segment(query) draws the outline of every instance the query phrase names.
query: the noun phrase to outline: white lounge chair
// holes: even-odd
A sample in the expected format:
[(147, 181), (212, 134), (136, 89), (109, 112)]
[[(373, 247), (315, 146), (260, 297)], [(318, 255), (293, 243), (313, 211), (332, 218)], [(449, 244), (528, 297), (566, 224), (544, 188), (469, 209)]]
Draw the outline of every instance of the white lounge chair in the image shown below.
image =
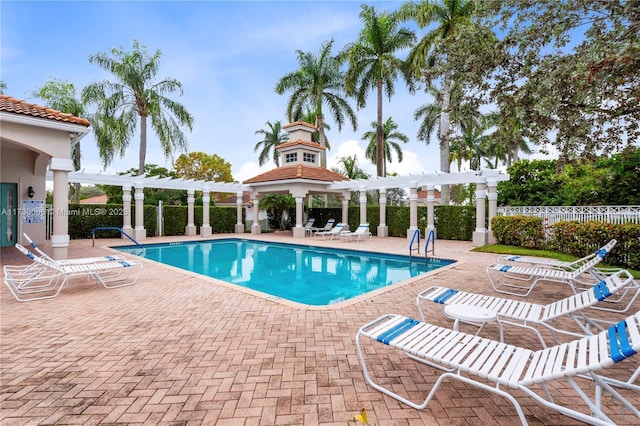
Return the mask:
[[(628, 297), (628, 304), (620, 309), (608, 308), (602, 309), (614, 312), (627, 312), (640, 292), (640, 287), (631, 274), (625, 270), (621, 270), (602, 281), (588, 290), (582, 292), (545, 305), (531, 303), (524, 300), (515, 300), (467, 292), (439, 286), (433, 286), (421, 292), (416, 299), (418, 310), (424, 322), (426, 317), (423, 311), (423, 301), (439, 303), (443, 310), (445, 306), (454, 304), (484, 308), (496, 313), (500, 322), (528, 329), (536, 334), (545, 348), (545, 340), (539, 330), (531, 325), (542, 326), (550, 331), (556, 343), (560, 343), (557, 334), (580, 337), (598, 332), (611, 325), (611, 322), (593, 318), (587, 315), (588, 308), (601, 305), (614, 298), (622, 300)], [(568, 331), (568, 325), (563, 323), (563, 319), (574, 322), (580, 327), (581, 333)]]
[(340, 240), (346, 240), (353, 241), (355, 237), (356, 241), (367, 238), (371, 240), (372, 234), (369, 230), (369, 223), (363, 223), (358, 226), (355, 231), (351, 232), (352, 231), (343, 231), (340, 235)]
[(327, 237), (332, 240), (335, 236), (335, 238), (339, 238), (341, 231), (342, 233), (345, 226), (345, 224), (343, 223), (337, 223), (335, 227), (328, 231), (319, 231), (314, 234), (315, 237), (320, 237), (320, 236), (324, 239)]
[[(600, 377), (599, 372), (634, 355), (640, 350), (640, 311), (596, 335), (582, 338), (566, 343), (535, 351), (429, 324), (399, 315), (387, 314), (361, 327), (356, 336), (357, 351), (366, 381), (375, 389), (416, 409), (422, 409), (428, 406), (444, 379), (451, 378), (502, 396), (512, 403), (522, 424), (529, 424), (518, 401), (508, 392), (508, 388), (519, 389), (543, 405), (575, 419), (595, 425), (611, 425), (616, 424), (603, 412), (601, 392), (606, 391), (635, 416), (640, 417), (640, 411)], [(376, 355), (365, 350), (363, 341), (382, 343), (404, 352), (412, 359), (445, 370), (435, 383), (423, 402), (414, 402), (374, 381), (367, 365), (367, 359), (381, 367), (381, 351), (376, 350)], [(561, 398), (554, 402), (548, 382), (564, 381)], [(397, 371), (390, 371), (388, 375), (397, 380)], [(570, 401), (571, 406), (561, 405), (560, 400)], [(578, 406), (580, 399), (585, 403), (586, 407)], [(589, 380), (581, 385), (585, 375)], [(377, 374), (381, 374), (382, 369), (376, 368)], [(592, 387), (593, 396), (588, 396)]]
[(335, 223), (335, 219), (331, 218), (330, 218), (323, 227), (312, 227), (311, 229), (313, 233), (317, 232), (321, 232), (330, 231), (333, 227)]
[(310, 235), (312, 234), (313, 230), (313, 225), (315, 221), (315, 218), (309, 218), (307, 222), (304, 227), (305, 231), (305, 236)]
[(495, 291), (516, 296), (528, 296), (539, 281), (546, 281), (564, 283), (570, 285), (574, 292), (587, 286), (591, 286), (604, 278), (607, 272), (599, 270), (596, 267), (609, 252), (602, 249), (580, 264), (577, 268), (569, 270), (538, 266), (518, 266), (511, 264), (498, 263), (489, 265), (486, 269), (491, 284)]
[(136, 282), (143, 264), (134, 260), (124, 260), (68, 265), (60, 265), (36, 255), (19, 244), (15, 244), (16, 248), (38, 264), (38, 268), (29, 268), (4, 265), (4, 282), (14, 296), (19, 301), (30, 301), (46, 299), (56, 297), (72, 277), (81, 276), (92, 278), (106, 288), (116, 288), (131, 285)]
[(126, 257), (121, 255), (109, 255), (93, 257), (77, 258), (66, 259), (58, 260), (53, 259), (38, 247), (37, 246), (26, 233), (22, 233), (24, 237), (31, 247), (32, 250), (43, 258), (49, 261), (57, 264), (62, 266), (71, 265), (91, 263), (117, 261), (122, 260), (126, 260)]
[(522, 266), (532, 266), (547, 267), (572, 271), (580, 268), (584, 263), (589, 261), (595, 256), (599, 256), (603, 257), (610, 253), (618, 241), (613, 239), (596, 251), (586, 256), (572, 262), (562, 261), (556, 259), (531, 256), (507, 255), (503, 255), (497, 258), (499, 263), (511, 262), (517, 264), (526, 264)]

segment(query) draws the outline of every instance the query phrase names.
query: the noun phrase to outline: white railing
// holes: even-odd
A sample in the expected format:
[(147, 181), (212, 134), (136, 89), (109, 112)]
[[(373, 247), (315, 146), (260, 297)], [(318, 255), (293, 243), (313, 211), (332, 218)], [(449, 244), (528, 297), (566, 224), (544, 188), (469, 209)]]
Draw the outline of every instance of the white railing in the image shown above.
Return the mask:
[(631, 223), (640, 224), (640, 206), (519, 206), (510, 206), (506, 207), (500, 207), (497, 212), (499, 215), (510, 216), (520, 215), (541, 217), (545, 222), (545, 226), (552, 226), (555, 222), (566, 221), (578, 221), (582, 222), (593, 221), (602, 221), (615, 224), (626, 223)]

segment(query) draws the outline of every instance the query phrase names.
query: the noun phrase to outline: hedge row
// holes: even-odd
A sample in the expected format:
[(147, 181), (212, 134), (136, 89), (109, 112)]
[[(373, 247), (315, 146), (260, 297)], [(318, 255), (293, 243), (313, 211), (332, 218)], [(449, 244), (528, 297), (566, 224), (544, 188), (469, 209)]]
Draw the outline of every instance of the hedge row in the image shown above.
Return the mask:
[(492, 221), (492, 230), (497, 242), (501, 244), (520, 246), (533, 249), (544, 249), (558, 251), (579, 257), (583, 257), (594, 252), (612, 239), (617, 239), (617, 244), (607, 257), (605, 261), (609, 264), (640, 270), (640, 225), (631, 223), (623, 224), (615, 224), (599, 221), (582, 222), (574, 221), (560, 222), (553, 225), (550, 230), (545, 229), (542, 218), (523, 216), (495, 216)]
[[(455, 206), (435, 206), (434, 219), (438, 238), (443, 239), (468, 241), (472, 240), (476, 217), (475, 207)], [(386, 206), (386, 222), (389, 229), (389, 236), (398, 237), (405, 237), (410, 226), (410, 208), (405, 206)], [(307, 211), (308, 217), (314, 217), (316, 225), (323, 226), (330, 217), (340, 221), (342, 214), (341, 208), (314, 208)], [(367, 218), (372, 234), (377, 235), (377, 228), (380, 223), (380, 210), (378, 206), (367, 207)], [(350, 229), (356, 229), (360, 222), (360, 208), (356, 206), (348, 208), (348, 221)], [(427, 206), (418, 206), (417, 211), (418, 227), (421, 232), (421, 236), (424, 237), (424, 231), (427, 225)]]
[[(123, 227), (122, 205), (75, 205), (70, 205), (69, 230), (71, 238), (91, 238), (92, 229), (99, 227)], [(438, 238), (445, 239), (470, 241), (475, 227), (475, 207), (435, 206), (435, 222)], [(187, 222), (187, 206), (165, 206), (163, 208), (164, 225), (163, 235), (184, 235)], [(410, 225), (410, 212), (407, 206), (388, 206), (386, 212), (386, 222), (389, 228), (389, 236), (405, 237)], [(237, 212), (236, 207), (210, 207), (210, 224), (213, 233), (234, 233)], [(314, 208), (307, 211), (307, 216), (315, 218), (316, 226), (323, 226), (331, 217), (339, 221), (342, 215), (342, 208)], [(157, 206), (145, 206), (144, 225), (148, 238), (157, 234)], [(380, 211), (378, 206), (367, 207), (367, 219), (370, 225), (370, 231), (376, 236), (380, 219)], [(356, 206), (348, 208), (348, 221), (350, 229), (356, 229), (360, 222), (360, 208)], [(421, 205), (417, 210), (419, 228), (422, 235), (427, 225), (427, 207)], [(199, 229), (202, 225), (202, 206), (194, 206), (194, 224)], [(101, 231), (96, 234), (96, 238), (117, 238), (120, 234), (116, 231)], [(135, 226), (135, 207), (132, 205), (132, 226)]]
[[(122, 205), (112, 204), (102, 205), (70, 204), (69, 209), (69, 234), (71, 239), (83, 239), (92, 237), (92, 229), (100, 227), (123, 227), (123, 210)], [(173, 236), (178, 235), (184, 235), (187, 222), (187, 206), (163, 206), (164, 226), (163, 235)], [(235, 207), (210, 207), (210, 224), (213, 233), (227, 233), (234, 232), (235, 228), (237, 211)], [(144, 225), (147, 237), (155, 236), (157, 232), (157, 207), (149, 205), (144, 205)], [(199, 229), (202, 225), (202, 206), (194, 206), (194, 224)], [(119, 231), (98, 231), (95, 238), (116, 238), (120, 236)], [(135, 226), (135, 207), (132, 206), (131, 218), (132, 226)]]

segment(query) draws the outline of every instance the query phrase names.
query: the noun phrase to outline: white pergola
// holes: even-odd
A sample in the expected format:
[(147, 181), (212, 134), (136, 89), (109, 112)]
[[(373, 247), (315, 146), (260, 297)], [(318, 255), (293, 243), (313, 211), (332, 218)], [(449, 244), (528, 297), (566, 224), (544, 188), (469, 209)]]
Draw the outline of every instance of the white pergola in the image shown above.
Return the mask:
[[(494, 242), (491, 230), (485, 227), (485, 205), (487, 198), (489, 203), (489, 224), (497, 212), (497, 182), (509, 180), (509, 176), (496, 170), (483, 170), (479, 171), (456, 173), (440, 173), (329, 182), (325, 187), (331, 191), (360, 191), (360, 222), (366, 222), (366, 191), (379, 189), (380, 221), (377, 231), (378, 237), (388, 237), (388, 228), (386, 221), (386, 193), (388, 189), (401, 188), (409, 188), (410, 214), (410, 227), (407, 231), (407, 238), (412, 238), (418, 227), (417, 212), (418, 188), (427, 188), (428, 225), (424, 233), (435, 232), (434, 215), (435, 198), (434, 191), (437, 185), (476, 183), (476, 227), (473, 237), (473, 245), (479, 246)], [(210, 237), (212, 232), (209, 219), (210, 192), (236, 193), (237, 219), (235, 233), (244, 233), (244, 226), (242, 222), (242, 203), (243, 191), (253, 191), (253, 184), (210, 182), (210, 181), (139, 176), (91, 174), (71, 171), (68, 176), (69, 183), (77, 183), (122, 186), (123, 192), (123, 230), (139, 241), (146, 238), (143, 212), (144, 188), (187, 190), (188, 217), (185, 235), (196, 235), (196, 228), (194, 222), (194, 199), (195, 191), (203, 191), (203, 224), (199, 234), (204, 237)], [(132, 187), (136, 210), (135, 221), (135, 228), (132, 227), (131, 216)], [(303, 216), (298, 214), (296, 227), (302, 227)], [(252, 233), (259, 233), (260, 229), (253, 226)], [(346, 221), (346, 211), (343, 207), (343, 221)], [(268, 190), (262, 182), (260, 191)], [(283, 182), (272, 182), (273, 185), (279, 185)], [(293, 235), (304, 235), (304, 231)]]
[[(175, 178), (167, 178), (125, 175), (108, 175), (74, 172), (69, 174), (69, 183), (77, 183), (122, 186), (123, 192), (123, 231), (132, 236), (138, 241), (146, 239), (146, 231), (144, 227), (144, 188), (187, 190), (188, 216), (185, 234), (191, 236), (196, 235), (196, 227), (194, 223), (194, 216), (195, 190), (203, 191), (203, 224), (201, 228), (201, 236), (207, 237), (212, 235), (209, 214), (210, 192), (236, 193), (237, 213), (237, 221), (235, 227), (235, 233), (244, 233), (244, 226), (242, 222), (242, 200), (243, 192), (247, 189), (246, 185), (235, 183), (214, 182), (199, 180)], [(135, 229), (131, 225), (131, 215), (132, 187), (134, 191), (133, 196), (136, 208), (135, 221)]]

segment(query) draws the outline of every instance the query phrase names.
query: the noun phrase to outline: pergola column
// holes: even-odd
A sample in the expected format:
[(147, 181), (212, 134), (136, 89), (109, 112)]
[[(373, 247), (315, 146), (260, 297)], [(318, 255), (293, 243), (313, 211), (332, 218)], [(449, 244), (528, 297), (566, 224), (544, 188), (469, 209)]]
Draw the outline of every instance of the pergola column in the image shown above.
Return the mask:
[(141, 241), (146, 240), (146, 231), (144, 227), (144, 191), (143, 193), (144, 185), (142, 182), (135, 182), (134, 185), (135, 191), (134, 195), (135, 205), (135, 226), (133, 238), (137, 241)]
[(434, 238), (437, 238), (437, 232), (435, 226), (435, 187), (433, 184), (429, 184), (426, 186), (427, 190), (427, 226), (425, 230), (425, 237), (426, 239), (432, 230), (434, 233)]
[(473, 245), (476, 247), (487, 245), (487, 230), (485, 226), (486, 218), (485, 212), (486, 204), (486, 182), (477, 182), (476, 197), (476, 229), (473, 235)]
[(203, 190), (203, 223), (200, 230), (200, 235), (203, 237), (212, 237), (212, 229), (210, 225), (210, 191), (208, 187), (204, 187)]
[(261, 226), (259, 222), (259, 199), (260, 198), (256, 197), (253, 200), (253, 221), (251, 229), (251, 234), (257, 235), (261, 234)]
[(195, 196), (194, 198), (195, 190), (190, 188), (187, 191), (188, 216), (187, 221), (187, 225), (185, 229), (185, 235), (190, 236), (195, 236), (197, 232), (196, 227), (194, 223), (194, 210)]
[(236, 194), (236, 213), (237, 219), (236, 217), (235, 233), (240, 234), (244, 233), (245, 227), (242, 221), (243, 196), (243, 192), (239, 190)]
[(365, 223), (367, 223), (367, 194), (366, 187), (361, 187), (360, 191), (359, 191), (360, 213), (360, 224)]
[(349, 230), (348, 219), (348, 213), (349, 199), (344, 199), (341, 201), (342, 207), (342, 216), (341, 221), (345, 226), (344, 230)]
[(304, 197), (295, 197), (296, 211), (296, 224), (293, 230), (293, 238), (304, 238), (306, 233), (303, 224), (304, 204), (303, 206)]
[(497, 204), (498, 194), (497, 187), (498, 181), (495, 179), (487, 179), (487, 196), (489, 204), (488, 210), (489, 214), (488, 221), (489, 227), (487, 244), (495, 244), (496, 242), (495, 236), (493, 234), (491, 224), (492, 220), (497, 214)]
[[(123, 225), (122, 227), (123, 231), (129, 235), (133, 235), (133, 229), (131, 225), (131, 205), (132, 197), (131, 193), (132, 185), (130, 184), (122, 185), (123, 197)], [(125, 236), (121, 234), (121, 238), (125, 238)]]
[(417, 214), (417, 203), (418, 199), (417, 188), (417, 183), (412, 181), (409, 189), (410, 193), (409, 197), (410, 205), (410, 226), (407, 232), (407, 239), (410, 241), (418, 227)]
[(50, 168), (53, 173), (53, 182), (54, 186), (53, 195), (53, 219), (51, 239), (52, 251), (53, 259), (63, 259), (68, 258), (68, 250), (70, 238), (68, 231), (69, 191), (68, 173), (74, 170), (72, 159), (62, 158), (52, 158)]
[(377, 237), (388, 237), (388, 227), (386, 224), (386, 201), (387, 203), (386, 194), (386, 188), (380, 188), (379, 201), (379, 210), (380, 222), (377, 228)]

